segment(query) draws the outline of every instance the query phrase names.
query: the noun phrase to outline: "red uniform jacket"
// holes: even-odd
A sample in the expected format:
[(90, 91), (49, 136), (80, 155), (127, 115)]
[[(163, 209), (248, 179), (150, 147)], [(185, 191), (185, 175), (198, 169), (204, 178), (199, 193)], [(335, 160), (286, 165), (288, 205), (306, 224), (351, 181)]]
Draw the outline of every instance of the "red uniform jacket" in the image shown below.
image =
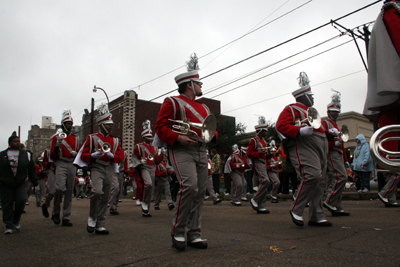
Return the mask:
[[(162, 161), (161, 163), (156, 166), (156, 170), (155, 173), (156, 177), (167, 177), (167, 175), (168, 174), (169, 176), (173, 174), (173, 171), (167, 169), (167, 170), (167, 174), (164, 171), (166, 169), (167, 165), (167, 161)], [(163, 170), (160, 165), (164, 166)]]
[[(57, 153), (56, 149), (56, 145), (58, 140), (56, 135), (55, 134), (52, 138), (51, 149), (50, 155), (52, 160), (56, 161), (59, 159), (72, 162), (74, 160), (74, 156), (71, 155), (70, 152), (64, 144), (62, 144), (60, 148), (59, 148)], [(66, 141), (73, 151), (77, 152), (79, 151), (81, 147), (81, 143), (79, 142), (79, 138), (75, 135), (71, 133), (65, 138), (64, 137), (64, 141)]]
[[(160, 110), (155, 127), (155, 130), (159, 138), (166, 143), (172, 147), (179, 135), (179, 134), (173, 131), (171, 127), (174, 123), (168, 120), (170, 119), (175, 120), (182, 120), (180, 108), (178, 102), (169, 98), (167, 98), (164, 102)], [(205, 119), (210, 113), (208, 107), (196, 100), (191, 100), (184, 95), (181, 95), (176, 97), (182, 100), (188, 104), (192, 107)], [(184, 108), (186, 115), (187, 120), (193, 123), (202, 123), (186, 106)], [(201, 131), (197, 129), (193, 129), (201, 138)], [(216, 138), (217, 136), (217, 130), (216, 132)]]
[[(110, 135), (105, 136), (99, 132), (93, 134), (89, 136), (85, 142), (83, 150), (82, 149), (81, 159), (86, 162), (96, 162), (104, 165), (108, 165), (110, 163), (120, 163), (124, 158), (124, 151), (120, 147), (117, 138), (115, 138)], [(114, 159), (110, 159), (105, 153), (100, 159), (92, 159), (91, 156), (92, 153), (100, 149), (101, 149), (101, 145), (97, 142), (95, 142), (95, 138), (98, 138), (105, 143), (109, 143), (111, 146), (111, 151), (114, 155)]]
[[(305, 110), (309, 110), (307, 106), (301, 103), (297, 102), (297, 103), (286, 106), (279, 116), (276, 126), (277, 131), (286, 137), (289, 138), (295, 139), (298, 135), (301, 127), (297, 126), (294, 125), (294, 121), (297, 119), (301, 119), (302, 118), (299, 111), (294, 108), (289, 107), (291, 106), (295, 106)], [(324, 128), (323, 130), (321, 126), (319, 129), (314, 129), (314, 131), (319, 132), (324, 134), (325, 133)], [(306, 118), (306, 113), (303, 112), (303, 117)]]
[[(243, 173), (245, 172), (245, 169), (249, 169), (250, 167), (248, 164), (247, 157), (245, 156), (241, 157), (239, 150), (231, 155), (231, 159), (229, 163), (232, 171), (235, 170), (238, 172)], [(243, 165), (244, 163), (244, 167)]]
[[(148, 165), (153, 166), (154, 164), (153, 160), (149, 160), (149, 155), (152, 155), (150, 156), (155, 157), (156, 151), (157, 153), (155, 146), (146, 144), (147, 143), (143, 142), (141, 143), (136, 145), (134, 151), (134, 157), (135, 155), (140, 162), (142, 158), (145, 158), (146, 160), (146, 165)], [(143, 149), (141, 146), (145, 147), (146, 149)], [(149, 153), (147, 152), (150, 152), (150, 154)], [(147, 149), (147, 151), (145, 150)]]
[[(329, 129), (328, 124), (326, 121), (329, 121), (329, 123), (333, 125), (340, 133), (340, 130), (337, 124), (332, 120), (328, 118), (327, 120), (325, 121), (322, 121), (322, 124), (326, 130), (326, 132), (325, 132), (328, 142), (329, 146), (329, 150), (331, 150), (335, 149), (335, 141), (334, 136), (333, 136), (329, 133)], [(345, 163), (348, 161), (346, 153), (343, 142), (342, 141), (342, 145), (338, 148), (336, 149), (340, 149), (341, 150), (343, 154), (344, 162)]]
[[(248, 147), (247, 153), (247, 157), (252, 158), (259, 158), (265, 160), (270, 157), (270, 154), (261, 154), (259, 150), (258, 152), (258, 148), (257, 143), (261, 144), (262, 147), (266, 148), (267, 146), (265, 140), (257, 136), (256, 137), (250, 140), (250, 143)], [(255, 141), (257, 140), (258, 142)]]
[[(271, 157), (271, 158), (268, 162), (267, 166), (267, 170), (272, 171), (278, 172), (279, 170), (279, 166), (278, 161), (279, 163), (279, 157), (277, 156), (273, 157)], [(275, 164), (272, 164), (276, 166), (273, 167), (271, 166), (272, 160), (275, 161)]]
[(36, 174), (38, 178), (38, 180), (47, 179), (48, 175), (47, 177), (47, 173), (43, 175), (43, 172), (41, 175), (41, 171), (42, 172), (44, 167), (39, 165), (35, 164)]

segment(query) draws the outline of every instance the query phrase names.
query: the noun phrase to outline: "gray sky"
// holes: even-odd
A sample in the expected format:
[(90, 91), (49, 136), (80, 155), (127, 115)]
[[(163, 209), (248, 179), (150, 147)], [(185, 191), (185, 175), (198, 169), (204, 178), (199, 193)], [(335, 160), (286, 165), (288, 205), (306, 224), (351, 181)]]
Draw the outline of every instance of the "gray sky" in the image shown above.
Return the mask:
[[(0, 93), (1, 113), (0, 150), (6, 149), (9, 135), (21, 125), (21, 140), (25, 141), (31, 124), (41, 125), (41, 116), (52, 116), (55, 122), (59, 123), (63, 109), (71, 109), (75, 124), (80, 126), (83, 110), (90, 107), (90, 98), (95, 97), (96, 105), (106, 101), (103, 92), (93, 93), (92, 88), (96, 85), (105, 89), (111, 100), (122, 94), (125, 90), (132, 89), (138, 93), (140, 99), (149, 100), (175, 88), (174, 77), (186, 70), (183, 66), (193, 52), (198, 54), (202, 77), (214, 72), (369, 4), (373, 0), (314, 0), (293, 12), (244, 37), (232, 44), (206, 56), (203, 56), (307, 2), (303, 0), (278, 1), (274, 0), (164, 1), (124, 1), (120, 0), (108, 1), (56, 1), (30, 0), (22, 1), (2, 0), (0, 4)], [(297, 78), (300, 71), (305, 71), (309, 76), (315, 98), (315, 106), (323, 117), (326, 113), (326, 106), (331, 100), (331, 87), (342, 92), (342, 112), (351, 111), (362, 112), (366, 94), (367, 75), (354, 42), (345, 45), (291, 67), (286, 67), (347, 41), (351, 41), (350, 37), (345, 35), (309, 51), (269, 67), (253, 75), (211, 93), (206, 92), (246, 74), (270, 65), (339, 34), (338, 30), (329, 25), (314, 32), (205, 79), (202, 87), (206, 97), (214, 97), (221, 102), (222, 114), (236, 116), (237, 122), (245, 123), (248, 132), (253, 130), (258, 118), (253, 114), (262, 115), (274, 122), (285, 105), (294, 102), (291, 92), (298, 88)], [(379, 3), (337, 22), (348, 28), (353, 28), (376, 19), (383, 4)], [(365, 43), (359, 39), (359, 45), (365, 57)], [(269, 74), (271, 75), (246, 85), (241, 85)], [(243, 86), (226, 94), (217, 95), (239, 86)], [(151, 82), (147, 82), (171, 71), (173, 72)], [(358, 72), (340, 79), (335, 78)], [(162, 98), (155, 101), (162, 102)]]

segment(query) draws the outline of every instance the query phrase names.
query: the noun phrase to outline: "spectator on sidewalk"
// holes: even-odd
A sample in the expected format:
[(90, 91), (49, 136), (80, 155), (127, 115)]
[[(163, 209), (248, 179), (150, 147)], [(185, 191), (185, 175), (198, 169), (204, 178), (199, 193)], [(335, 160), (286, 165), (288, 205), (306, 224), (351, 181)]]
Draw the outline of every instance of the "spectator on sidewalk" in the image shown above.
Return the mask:
[(370, 191), (370, 180), (371, 172), (373, 169), (373, 162), (370, 153), (369, 149), (369, 145), (366, 141), (364, 134), (360, 134), (356, 136), (357, 145), (353, 157), (353, 170), (357, 173), (361, 183), (358, 192), (362, 192), (366, 193)]

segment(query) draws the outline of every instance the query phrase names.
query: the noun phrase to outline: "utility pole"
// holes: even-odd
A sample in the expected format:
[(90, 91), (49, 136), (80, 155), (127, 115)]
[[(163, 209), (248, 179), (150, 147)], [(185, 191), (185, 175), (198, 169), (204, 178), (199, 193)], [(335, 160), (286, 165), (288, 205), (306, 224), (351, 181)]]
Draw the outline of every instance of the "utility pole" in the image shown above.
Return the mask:
[(94, 133), (93, 132), (94, 115), (94, 98), (91, 98), (91, 107), (90, 122), (90, 134)]

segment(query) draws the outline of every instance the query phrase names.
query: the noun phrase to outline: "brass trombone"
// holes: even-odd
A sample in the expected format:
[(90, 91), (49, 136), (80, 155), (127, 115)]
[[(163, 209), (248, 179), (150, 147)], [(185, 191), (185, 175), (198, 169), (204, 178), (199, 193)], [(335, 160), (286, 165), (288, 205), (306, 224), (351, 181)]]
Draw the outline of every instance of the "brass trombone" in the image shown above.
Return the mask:
[[(387, 137), (382, 139), (385, 134), (392, 132), (400, 132), (400, 125), (389, 125), (381, 128), (376, 131), (372, 136), (370, 140), (370, 153), (373, 158), (377, 163), (380, 166), (389, 170), (393, 172), (400, 172), (400, 159), (398, 159), (400, 156), (400, 151), (390, 151), (383, 148), (382, 144), (389, 141), (400, 141), (400, 136), (392, 137)], [(386, 156), (382, 155), (383, 152)]]

